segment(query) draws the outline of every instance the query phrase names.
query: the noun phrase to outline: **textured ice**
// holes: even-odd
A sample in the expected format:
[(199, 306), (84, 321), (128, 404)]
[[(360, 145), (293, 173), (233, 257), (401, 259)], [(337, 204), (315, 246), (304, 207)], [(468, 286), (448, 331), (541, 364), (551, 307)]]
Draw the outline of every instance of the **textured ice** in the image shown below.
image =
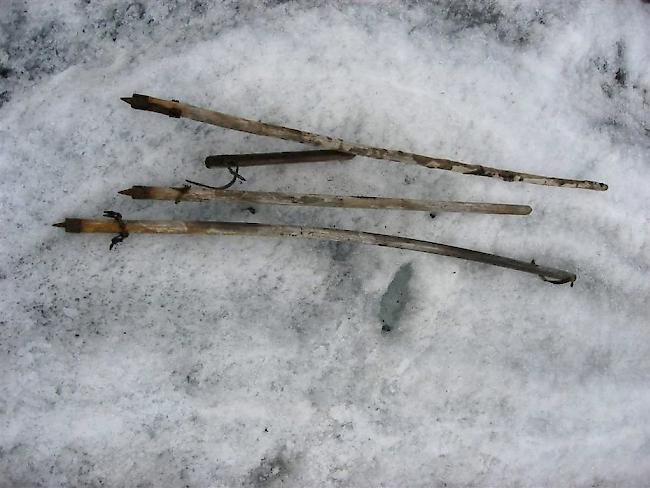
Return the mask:
[[(0, 2), (0, 197), (3, 227), (0, 244), (0, 486), (642, 486), (650, 477), (650, 184), (650, 6), (639, 1), (366, 3), (148, 2), (36, 1)], [(360, 158), (348, 163), (245, 169), (246, 189), (528, 203), (535, 208), (529, 217), (390, 212), (258, 206), (254, 215), (237, 205), (133, 201), (116, 193), (134, 184), (179, 185), (187, 178), (217, 185), (229, 175), (202, 166), (208, 154), (303, 149), (299, 145), (133, 110), (118, 99), (135, 91), (366, 143), (530, 172), (603, 181), (611, 186), (606, 193), (515, 184)], [(107, 208), (122, 212), (126, 218), (205, 219), (332, 226), (401, 235), (479, 249), (577, 272), (576, 287), (552, 286), (531, 275), (447, 258), (382, 248), (295, 240), (135, 235), (110, 253), (106, 235), (67, 235), (49, 225), (69, 216), (97, 217)], [(386, 317), (398, 325), (381, 332)]]

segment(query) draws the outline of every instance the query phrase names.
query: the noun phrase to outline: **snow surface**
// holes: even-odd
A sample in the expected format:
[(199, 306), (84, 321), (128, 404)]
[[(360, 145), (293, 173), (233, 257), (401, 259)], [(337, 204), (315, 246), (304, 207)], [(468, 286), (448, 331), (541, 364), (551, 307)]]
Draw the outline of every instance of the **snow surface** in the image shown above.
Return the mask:
[[(650, 480), (650, 184), (650, 5), (637, 1), (575, 1), (386, 3), (285, 3), (173, 1), (1, 1), (0, 6), (0, 197), (4, 225), (0, 240), (0, 486), (643, 486)], [(365, 143), (549, 175), (607, 182), (606, 193), (516, 184), (361, 158), (348, 163), (245, 169), (245, 189), (530, 203), (535, 211), (527, 217), (411, 213), (258, 206), (254, 215), (237, 205), (133, 201), (116, 193), (134, 184), (178, 185), (188, 178), (218, 185), (228, 175), (202, 166), (208, 154), (300, 149), (304, 146), (133, 110), (118, 99), (136, 91)], [(448, 258), (382, 248), (297, 240), (135, 235), (109, 253), (107, 235), (71, 235), (49, 225), (66, 217), (97, 217), (108, 208), (132, 218), (228, 220), (330, 226), (402, 235), (488, 251), (577, 272), (576, 287), (550, 285), (531, 275)]]

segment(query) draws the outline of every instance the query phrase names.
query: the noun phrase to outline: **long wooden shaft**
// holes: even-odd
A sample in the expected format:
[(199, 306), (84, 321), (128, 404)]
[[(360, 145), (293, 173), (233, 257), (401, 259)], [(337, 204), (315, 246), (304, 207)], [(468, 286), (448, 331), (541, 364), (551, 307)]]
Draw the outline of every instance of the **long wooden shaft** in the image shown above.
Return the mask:
[(366, 157), (420, 165), (430, 168), (441, 169), (466, 174), (495, 178), (505, 181), (515, 181), (548, 186), (589, 189), (602, 191), (608, 189), (606, 184), (597, 182), (549, 177), (500, 169), (400, 151), (379, 148), (352, 143), (339, 139), (271, 124), (260, 122), (209, 110), (172, 100), (166, 100), (138, 94), (134, 94), (129, 98), (121, 98), (133, 108), (161, 113), (173, 117), (183, 117), (225, 128), (236, 130), (258, 135), (273, 137), (319, 146), (325, 149), (340, 151)]
[(572, 283), (576, 278), (575, 274), (557, 269), (486, 253), (442, 244), (394, 236), (347, 230), (296, 226), (233, 222), (195, 221), (152, 221), (134, 220), (118, 222), (114, 220), (104, 219), (89, 219), (67, 218), (65, 221), (54, 225), (73, 233), (138, 233), (161, 234), (199, 234), (233, 236), (256, 236), (300, 238), (341, 242), (353, 242), (443, 255), (492, 265), (534, 274), (554, 283)]
[(347, 196), (312, 194), (293, 194), (285, 193), (210, 189), (181, 187), (182, 188), (167, 187), (133, 186), (134, 187), (118, 192), (136, 199), (183, 201), (199, 202), (216, 200), (237, 203), (242, 203), (306, 206), (331, 207), (359, 209), (386, 209), (433, 212), (465, 212), (470, 213), (493, 214), (526, 215), (531, 213), (532, 209), (529, 205), (520, 205), (493, 203), (440, 201), (360, 196)]
[(354, 154), (330, 150), (313, 150), (311, 151), (300, 151), (284, 152), (241, 154), (215, 155), (206, 157), (205, 162), (205, 166), (209, 168), (218, 167), (242, 167), (280, 164), (303, 163), (344, 160), (349, 160), (355, 158)]

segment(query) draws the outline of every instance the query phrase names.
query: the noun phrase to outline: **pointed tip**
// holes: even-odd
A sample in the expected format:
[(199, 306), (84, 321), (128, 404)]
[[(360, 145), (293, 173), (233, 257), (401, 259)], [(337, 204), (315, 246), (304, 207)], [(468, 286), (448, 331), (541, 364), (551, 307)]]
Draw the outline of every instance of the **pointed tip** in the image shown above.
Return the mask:
[(121, 100), (130, 105), (132, 105), (132, 97), (120, 97)]
[(124, 195), (129, 196), (134, 199), (147, 199), (149, 196), (150, 187), (135, 185), (130, 188), (119, 191), (118, 193)]
[(59, 222), (51, 225), (54, 227), (65, 228), (66, 225), (65, 222)]

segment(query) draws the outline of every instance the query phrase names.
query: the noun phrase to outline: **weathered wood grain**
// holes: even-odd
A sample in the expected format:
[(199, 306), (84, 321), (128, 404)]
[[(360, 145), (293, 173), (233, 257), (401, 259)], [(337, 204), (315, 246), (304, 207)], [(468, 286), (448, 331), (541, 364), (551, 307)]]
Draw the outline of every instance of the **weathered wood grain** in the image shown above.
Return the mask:
[(125, 220), (118, 222), (111, 219), (90, 219), (68, 218), (64, 221), (53, 225), (74, 233), (119, 233), (176, 234), (198, 234), (232, 236), (277, 237), (298, 238), (358, 243), (416, 251), (447, 256), (501, 267), (533, 274), (555, 284), (574, 283), (576, 275), (566, 271), (500, 256), (437, 243), (387, 235), (347, 230), (296, 226), (233, 222), (195, 221), (163, 221)]
[(429, 168), (441, 169), (464, 174), (489, 177), (511, 182), (521, 182), (540, 185), (570, 188), (578, 188), (605, 191), (608, 185), (599, 182), (543, 176), (466, 163), (452, 160), (427, 156), (396, 150), (392, 150), (351, 143), (340, 139), (243, 118), (186, 104), (175, 100), (167, 100), (134, 93), (130, 98), (121, 98), (133, 108), (161, 113), (173, 117), (183, 117), (221, 127), (250, 133), (319, 146), (325, 149), (340, 151), (370, 158), (388, 160), (411, 164), (416, 164)]
[(373, 209), (419, 211), (432, 212), (459, 212), (489, 214), (527, 215), (531, 213), (532, 209), (529, 205), (522, 205), (495, 203), (443, 201), (432, 201), (413, 199), (374, 197), (376, 196), (348, 196), (313, 194), (295, 194), (275, 192), (269, 192), (226, 190), (181, 187), (181, 188), (168, 187), (135, 186), (118, 192), (136, 199), (182, 201), (198, 202), (211, 201), (224, 201), (234, 203), (329, 207), (358, 209)]

